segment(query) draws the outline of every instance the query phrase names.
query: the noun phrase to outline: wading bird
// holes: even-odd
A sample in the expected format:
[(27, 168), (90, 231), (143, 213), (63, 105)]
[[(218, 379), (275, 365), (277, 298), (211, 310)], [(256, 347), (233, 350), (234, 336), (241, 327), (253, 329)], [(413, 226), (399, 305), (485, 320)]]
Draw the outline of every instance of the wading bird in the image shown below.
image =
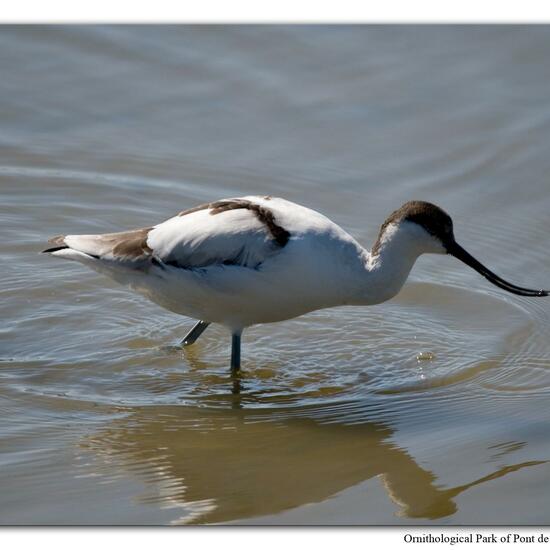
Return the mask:
[(250, 325), (282, 321), (319, 309), (345, 305), (372, 305), (387, 301), (399, 292), (418, 257), (424, 253), (450, 254), (474, 269), (495, 285), (512, 293), (524, 296), (548, 296), (549, 291), (521, 288), (502, 279), (476, 260), (455, 241), (452, 220), (442, 209), (428, 202), (416, 201), (407, 202), (386, 219), (370, 252), (334, 222), (316, 211), (280, 198), (250, 196), (217, 201), (186, 210), (156, 226), (111, 234), (58, 236), (48, 241), (55, 246), (44, 251), (54, 256), (78, 261), (130, 287), (166, 309), (199, 320), (183, 340), (184, 345), (192, 345), (210, 323), (218, 323), (228, 328), (232, 336), (231, 369), (240, 369), (242, 331)]

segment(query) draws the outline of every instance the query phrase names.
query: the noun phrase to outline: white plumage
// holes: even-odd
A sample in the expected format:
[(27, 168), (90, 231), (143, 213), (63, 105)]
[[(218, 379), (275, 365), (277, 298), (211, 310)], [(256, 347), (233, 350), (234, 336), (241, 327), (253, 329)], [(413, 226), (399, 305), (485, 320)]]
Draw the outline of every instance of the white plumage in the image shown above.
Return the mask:
[(279, 198), (268, 199), (253, 196), (239, 198), (268, 208), (278, 225), (291, 234), (285, 246), (278, 245), (263, 222), (248, 208), (231, 209), (212, 216), (212, 207), (173, 217), (153, 227), (145, 238), (151, 254), (129, 257), (117, 252), (117, 246), (132, 237), (130, 232), (106, 235), (70, 235), (63, 237), (67, 247), (51, 253), (56, 256), (79, 261), (132, 287), (163, 307), (180, 314), (224, 325), (234, 332), (253, 324), (285, 320), (316, 309), (350, 303), (368, 258), (367, 252), (346, 232), (326, 217), (310, 209)]
[(367, 251), (354, 238), (325, 216), (313, 210), (280, 198), (250, 196), (214, 202), (185, 211), (154, 227), (103, 235), (70, 235), (51, 239), (56, 246), (45, 251), (55, 256), (78, 261), (125, 284), (168, 310), (203, 321), (188, 336), (187, 343), (192, 343), (211, 321), (226, 326), (233, 335), (232, 367), (238, 368), (240, 360), (240, 335), (243, 329), (254, 324), (281, 321), (318, 309), (344, 305), (368, 305), (385, 301), (399, 292), (418, 256), (423, 253), (451, 253), (473, 267), (494, 283), (512, 292), (539, 295), (546, 291), (532, 291), (510, 285), (492, 273), (466, 253), (454, 240), (451, 217), (433, 204), (416, 201), (407, 203), (388, 218), (382, 227), (372, 252)]

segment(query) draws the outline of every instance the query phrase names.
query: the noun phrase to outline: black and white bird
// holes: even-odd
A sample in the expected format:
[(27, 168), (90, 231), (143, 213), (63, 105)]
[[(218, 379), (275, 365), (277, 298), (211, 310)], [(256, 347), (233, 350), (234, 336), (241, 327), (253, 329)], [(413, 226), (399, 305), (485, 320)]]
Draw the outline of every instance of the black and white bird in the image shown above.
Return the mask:
[(373, 305), (389, 300), (400, 291), (418, 257), (423, 253), (451, 254), (474, 269), (498, 287), (521, 296), (548, 296), (549, 292), (518, 287), (498, 277), (455, 242), (451, 217), (438, 207), (428, 202), (416, 201), (407, 202), (386, 219), (371, 250), (367, 250), (338, 225), (316, 211), (280, 198), (249, 196), (222, 200), (191, 208), (155, 226), (118, 233), (58, 236), (48, 241), (55, 246), (44, 251), (54, 256), (80, 262), (125, 284), (166, 309), (199, 320), (184, 340), (183, 345), (193, 344), (210, 323), (220, 323), (232, 333), (231, 368), (240, 368), (241, 333), (253, 324), (283, 321), (319, 309), (345, 305)]

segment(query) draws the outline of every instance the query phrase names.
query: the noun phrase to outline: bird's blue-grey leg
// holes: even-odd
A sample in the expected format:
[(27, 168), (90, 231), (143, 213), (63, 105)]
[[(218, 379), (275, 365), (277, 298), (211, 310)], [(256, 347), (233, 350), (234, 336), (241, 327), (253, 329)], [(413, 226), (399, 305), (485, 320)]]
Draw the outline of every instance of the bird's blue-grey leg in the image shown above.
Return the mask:
[(231, 334), (232, 336), (231, 361), (231, 370), (235, 372), (240, 369), (241, 352), (241, 332)]
[(182, 342), (182, 346), (187, 346), (193, 344), (210, 324), (209, 322), (203, 321), (202, 320), (197, 322), (184, 338)]

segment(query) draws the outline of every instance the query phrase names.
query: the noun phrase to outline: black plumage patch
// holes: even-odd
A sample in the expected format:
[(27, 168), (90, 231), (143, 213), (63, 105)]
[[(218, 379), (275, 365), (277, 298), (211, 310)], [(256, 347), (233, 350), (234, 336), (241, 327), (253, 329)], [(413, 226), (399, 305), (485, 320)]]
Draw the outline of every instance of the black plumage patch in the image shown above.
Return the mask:
[(248, 200), (244, 199), (227, 199), (204, 204), (195, 207), (181, 212), (177, 216), (182, 216), (196, 212), (201, 210), (210, 209), (210, 215), (216, 215), (230, 210), (241, 209), (247, 209), (254, 213), (257, 219), (264, 224), (277, 244), (282, 248), (286, 245), (290, 237), (290, 233), (282, 227), (276, 223), (273, 212), (267, 208)]
[(416, 223), (422, 227), (429, 233), (437, 237), (444, 243), (450, 238), (453, 238), (453, 225), (451, 217), (443, 210), (437, 206), (431, 203), (422, 201), (409, 201), (391, 214), (384, 222), (381, 227), (376, 241), (371, 251), (372, 256), (378, 255), (380, 251), (382, 237), (388, 225), (406, 221)]

